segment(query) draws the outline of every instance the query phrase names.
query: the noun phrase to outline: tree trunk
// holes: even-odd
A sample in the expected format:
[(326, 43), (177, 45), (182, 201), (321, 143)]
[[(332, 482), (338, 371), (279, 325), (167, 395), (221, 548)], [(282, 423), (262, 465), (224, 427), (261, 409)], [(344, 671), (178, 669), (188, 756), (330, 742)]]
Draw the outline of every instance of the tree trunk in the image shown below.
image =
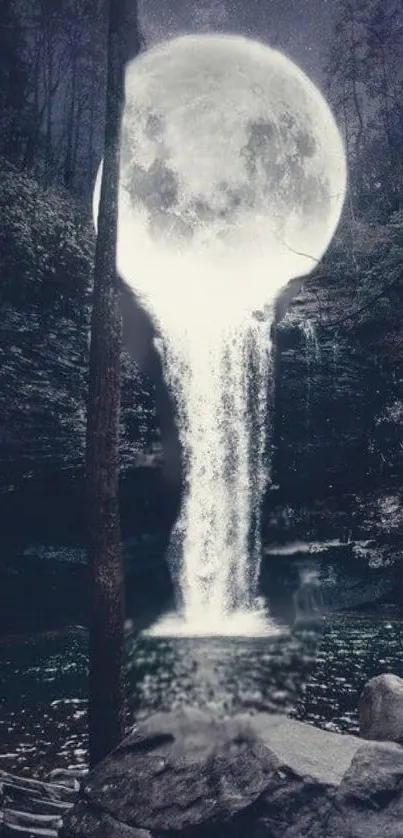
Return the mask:
[[(88, 142), (87, 153), (87, 169), (90, 186), (92, 184), (95, 170), (96, 173), (96, 166), (94, 166), (94, 139), (95, 127), (96, 105), (95, 101), (97, 89), (97, 71), (99, 74), (99, 68), (97, 69), (96, 39), (93, 33), (90, 79), (90, 89), (89, 94), (90, 98), (89, 117)], [(96, 23), (97, 22), (93, 21), (92, 28), (94, 33)]]
[(116, 265), (116, 252), (120, 127), (124, 95), (124, 64), (127, 50), (125, 32), (125, 0), (109, 0), (108, 73), (103, 174), (98, 219), (91, 332), (89, 400), (87, 423), (87, 476), (89, 531), (89, 557), (91, 576), (90, 671), (89, 676), (89, 739), (90, 763), (93, 767), (122, 740), (125, 730), (125, 697), (123, 663), (124, 627), (124, 580), (118, 493), (119, 464), (118, 455), (120, 392), (121, 315)]
[(67, 189), (71, 187), (74, 175), (74, 162), (73, 158), (74, 152), (74, 142), (76, 125), (75, 120), (77, 117), (76, 109), (77, 89), (77, 71), (78, 57), (77, 50), (73, 48), (72, 53), (70, 100), (66, 120), (66, 151), (64, 171), (64, 183)]
[(53, 79), (53, 55), (52, 34), (49, 30), (46, 34), (46, 54), (45, 77), (46, 113), (45, 156), (45, 182), (50, 183), (53, 172), (53, 95), (52, 90), (54, 82)]

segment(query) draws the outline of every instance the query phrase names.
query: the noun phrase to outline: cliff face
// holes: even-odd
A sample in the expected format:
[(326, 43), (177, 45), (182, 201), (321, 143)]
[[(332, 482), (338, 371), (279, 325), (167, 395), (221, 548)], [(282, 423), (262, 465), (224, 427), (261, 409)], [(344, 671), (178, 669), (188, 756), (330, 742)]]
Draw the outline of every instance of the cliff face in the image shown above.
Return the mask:
[[(276, 515), (288, 520), (283, 529), (292, 529), (292, 521), (305, 520), (306, 537), (380, 536), (400, 531), (400, 480), (403, 464), (403, 357), (400, 351), (400, 335), (395, 333), (393, 325), (378, 320), (375, 313), (369, 328), (367, 324), (343, 322), (343, 313), (354, 312), (354, 301), (340, 289), (312, 278), (306, 281), (304, 289), (291, 303), (285, 317), (277, 326), (275, 337), (275, 408), (272, 418), (273, 428), (272, 475), (274, 487), (269, 493), (267, 525), (273, 539)], [(303, 535), (303, 527), (299, 526), (299, 536)]]
[[(83, 470), (85, 441), (85, 403), (87, 387), (88, 338), (88, 318), (61, 315), (35, 306), (21, 306), (19, 310), (10, 304), (3, 304), (0, 332), (0, 463), (0, 511), (2, 515), (2, 536), (23, 531), (26, 538), (50, 533), (63, 538), (67, 533), (79, 535), (81, 527)], [(141, 474), (146, 486), (150, 479), (146, 476), (148, 464), (156, 465), (162, 459), (151, 389), (126, 353), (123, 358), (122, 385), (121, 458), (123, 482), (126, 475)]]

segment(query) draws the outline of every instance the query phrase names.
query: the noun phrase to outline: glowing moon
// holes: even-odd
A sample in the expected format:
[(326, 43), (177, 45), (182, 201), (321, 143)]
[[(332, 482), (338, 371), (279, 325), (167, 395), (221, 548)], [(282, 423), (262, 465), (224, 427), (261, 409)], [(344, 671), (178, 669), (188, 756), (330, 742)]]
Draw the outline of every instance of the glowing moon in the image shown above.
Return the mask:
[[(241, 264), (247, 272), (251, 293), (254, 273), (258, 287), (252, 304), (261, 304), (291, 277), (309, 273), (326, 251), (339, 221), (346, 188), (346, 161), (342, 140), (331, 112), (322, 95), (303, 72), (285, 56), (263, 44), (239, 36), (201, 35), (175, 38), (137, 57), (126, 69), (126, 102), (123, 121), (120, 190), (118, 265), (123, 276), (147, 296), (155, 274), (165, 264), (165, 276), (179, 274), (190, 255), (194, 271), (209, 267), (209, 277), (215, 288), (236, 267), (237, 275)], [(94, 213), (98, 202), (100, 172), (94, 198)], [(221, 278), (212, 275), (218, 268)], [(266, 292), (261, 285), (264, 273)]]

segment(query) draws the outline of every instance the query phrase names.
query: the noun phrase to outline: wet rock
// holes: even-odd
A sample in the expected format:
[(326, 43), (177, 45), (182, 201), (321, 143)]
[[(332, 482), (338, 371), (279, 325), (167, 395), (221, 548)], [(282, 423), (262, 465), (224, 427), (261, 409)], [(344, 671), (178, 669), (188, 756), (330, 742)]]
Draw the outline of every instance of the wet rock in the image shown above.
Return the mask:
[[(331, 808), (333, 796), (332, 789), (308, 777), (300, 777), (288, 771), (282, 771), (282, 783), (270, 788), (261, 800), (255, 823), (249, 825), (252, 838), (320, 838), (328, 837), (326, 832), (317, 834), (315, 830), (319, 828), (323, 829), (323, 824)], [(244, 835), (248, 835), (248, 824), (246, 820)], [(241, 833), (239, 838), (244, 838)]]
[(65, 817), (63, 827), (59, 834), (61, 838), (68, 838), (72, 835), (82, 838), (96, 838), (96, 836), (102, 836), (102, 838), (152, 838), (151, 833), (142, 829), (133, 828), (116, 820), (109, 815), (102, 812), (95, 814), (89, 810), (85, 803), (80, 801), (69, 814)]
[(312, 725), (294, 720), (279, 714), (272, 715), (261, 713), (253, 716), (250, 720), (250, 724), (264, 744), (274, 752), (282, 765), (287, 767), (296, 777), (304, 778), (309, 777), (319, 782), (324, 786), (337, 787), (351, 763), (353, 757), (362, 744), (359, 738), (353, 735), (340, 735), (317, 728)]
[(332, 734), (278, 715), (259, 714), (253, 717), (241, 716), (219, 721), (209, 714), (193, 710), (183, 710), (174, 713), (157, 715), (147, 720), (112, 754), (90, 774), (84, 787), (82, 800), (66, 818), (63, 838), (85, 838), (102, 833), (94, 831), (96, 822), (124, 824), (130, 828), (147, 830), (154, 836), (166, 835), (172, 838), (191, 835), (195, 838), (298, 838), (323, 837), (327, 832), (313, 832), (330, 814), (339, 784), (361, 743), (357, 737)]
[(403, 838), (403, 750), (399, 745), (383, 743), (365, 745), (358, 750), (340, 785), (322, 832), (318, 829), (311, 834), (313, 838), (353, 838)]
[(249, 807), (259, 798), (278, 769), (279, 760), (258, 738), (246, 721), (234, 719), (219, 722), (210, 715), (192, 709), (170, 714), (158, 714), (147, 721), (120, 746), (116, 751), (91, 773), (84, 788), (84, 793), (91, 810), (100, 808), (119, 821), (154, 832), (162, 830), (178, 832), (201, 825), (224, 823)]
[(371, 679), (365, 686), (359, 701), (359, 720), (361, 737), (371, 740), (382, 740), (403, 743), (403, 679), (391, 673), (385, 673)]
[(262, 714), (252, 717), (240, 716), (220, 721), (209, 714), (190, 709), (168, 714), (158, 714), (148, 720), (87, 777), (76, 803), (64, 816), (60, 838), (398, 838), (403, 837), (403, 748), (395, 743), (363, 743), (358, 737), (326, 732), (281, 716)]

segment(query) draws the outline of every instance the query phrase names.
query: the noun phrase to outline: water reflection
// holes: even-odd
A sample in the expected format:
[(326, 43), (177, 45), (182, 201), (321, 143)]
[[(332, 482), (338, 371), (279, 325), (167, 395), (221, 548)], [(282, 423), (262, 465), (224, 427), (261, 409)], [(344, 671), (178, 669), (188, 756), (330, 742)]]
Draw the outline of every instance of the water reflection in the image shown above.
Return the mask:
[(56, 767), (84, 766), (86, 762), (87, 671), (88, 659), (86, 632), (77, 630), (40, 635), (36, 637), (11, 639), (0, 644), (0, 679), (2, 686), (0, 701), (0, 768), (22, 774), (33, 772), (42, 777)]
[(315, 664), (319, 635), (313, 632), (295, 634), (287, 633), (267, 638), (195, 637), (158, 638), (139, 635), (128, 638), (128, 664), (130, 707), (135, 717), (141, 718), (156, 710), (169, 710), (185, 705), (209, 708), (220, 714), (235, 713), (246, 709), (252, 712), (263, 711), (290, 712), (298, 703)]
[(330, 730), (359, 733), (357, 706), (360, 695), (368, 679), (384, 672), (391, 672), (403, 678), (403, 642), (402, 621), (395, 619), (391, 620), (350, 615), (328, 617), (323, 638), (319, 646), (314, 669), (308, 683), (304, 699), (297, 708), (297, 717)]

